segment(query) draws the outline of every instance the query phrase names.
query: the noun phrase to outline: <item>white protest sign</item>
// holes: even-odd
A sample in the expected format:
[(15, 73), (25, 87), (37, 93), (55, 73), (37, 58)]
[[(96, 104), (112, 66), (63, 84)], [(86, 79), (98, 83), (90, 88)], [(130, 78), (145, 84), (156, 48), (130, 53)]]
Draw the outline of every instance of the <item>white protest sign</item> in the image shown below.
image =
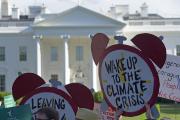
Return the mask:
[(94, 108), (94, 112), (95, 110), (97, 114), (98, 112), (99, 118), (100, 116), (99, 120), (115, 120), (115, 111), (114, 111), (109, 107), (108, 106), (107, 110), (102, 110), (104, 104), (100, 103), (95, 103)]
[(77, 107), (72, 100), (72, 98), (67, 94), (63, 91), (52, 87), (43, 87), (35, 90), (30, 94), (26, 96), (25, 97), (22, 101), (21, 104), (29, 104), (32, 112), (33, 114), (34, 119), (35, 117), (35, 113), (40, 109), (46, 107), (51, 107), (55, 109), (59, 112), (60, 120), (75, 120), (75, 114), (77, 111)]
[(14, 99), (12, 95), (6, 95), (8, 96), (4, 96), (4, 102), (5, 108), (8, 108), (16, 106), (16, 101), (15, 103)]
[(160, 86), (159, 95), (157, 96), (164, 98), (172, 100), (179, 102), (180, 102), (180, 57), (178, 56), (171, 55), (167, 55), (166, 61), (162, 69), (159, 70), (158, 73), (160, 81)]
[(119, 109), (124, 111), (123, 115), (128, 116), (134, 116), (142, 113), (145, 112), (144, 106), (147, 102), (151, 104), (151, 105), (155, 103), (155, 99), (157, 98), (159, 87), (159, 83), (157, 71), (151, 61), (146, 57), (138, 50), (130, 46), (122, 45), (115, 45), (106, 49), (106, 51), (104, 52), (102, 61), (100, 62), (99, 69), (99, 74), (101, 85), (101, 87), (104, 93), (106, 101), (107, 101), (108, 105), (114, 109)]
[(109, 107), (107, 111), (103, 112), (101, 112), (101, 119), (104, 120), (115, 120), (115, 111), (114, 111)]

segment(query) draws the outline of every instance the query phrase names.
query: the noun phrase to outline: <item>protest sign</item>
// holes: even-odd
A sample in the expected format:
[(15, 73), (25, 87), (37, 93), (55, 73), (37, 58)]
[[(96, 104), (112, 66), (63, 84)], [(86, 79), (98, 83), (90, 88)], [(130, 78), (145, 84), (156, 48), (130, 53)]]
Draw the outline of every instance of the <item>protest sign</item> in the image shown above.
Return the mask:
[(165, 64), (162, 69), (158, 70), (158, 73), (160, 81), (160, 88), (158, 96), (164, 98), (176, 101), (176, 102), (180, 102), (180, 57), (178, 56), (171, 55), (167, 55), (167, 58)]
[(36, 112), (40, 109), (46, 107), (50, 107), (56, 109), (59, 113), (59, 115), (61, 120), (75, 120), (75, 116), (77, 112), (78, 107), (92, 110), (94, 106), (94, 102), (93, 97), (90, 90), (85, 86), (81, 84), (77, 83), (74, 83), (68, 84), (64, 86), (58, 81), (50, 80), (50, 84), (51, 83), (53, 87), (47, 86), (46, 85), (44, 80), (39, 76), (35, 74), (31, 73), (24, 73), (16, 79), (13, 85), (12, 89), (15, 100), (20, 98), (22, 97), (23, 98), (20, 104), (29, 104), (32, 112), (33, 114), (33, 118), (36, 118)]
[(94, 110), (98, 115), (99, 116), (99, 120), (115, 120), (115, 113), (109, 106), (106, 110), (102, 109), (104, 104), (98, 103), (94, 103)]
[(16, 101), (15, 103), (14, 99), (12, 95), (6, 95), (8, 96), (4, 96), (4, 104), (5, 108), (13, 107), (16, 106)]
[(29, 105), (20, 105), (22, 106), (8, 108), (4, 108), (0, 109), (0, 119), (3, 120), (32, 120), (32, 115)]
[(105, 107), (103, 107), (104, 105), (107, 106), (103, 103), (104, 104), (100, 103), (94, 103), (94, 110), (98, 115), (100, 117), (99, 120), (115, 120), (116, 116), (114, 115), (116, 115), (114, 110), (113, 110), (109, 107), (108, 106), (106, 110), (102, 109)]
[(114, 111), (109, 107), (107, 111), (103, 112), (101, 112), (101, 119), (104, 120), (115, 120), (115, 111)]
[(24, 97), (21, 103), (22, 104), (29, 104), (34, 118), (36, 117), (35, 113), (40, 109), (46, 107), (51, 107), (55, 109), (59, 112), (60, 120), (75, 120), (75, 114), (77, 111), (77, 105), (73, 102), (71, 97), (69, 96), (63, 91), (62, 90), (51, 87), (43, 87), (35, 90), (29, 94)]
[(113, 45), (105, 50), (102, 61), (100, 61), (99, 70), (99, 76), (101, 84), (101, 87), (104, 93), (105, 97), (106, 100), (110, 107), (111, 107), (115, 110), (116, 108), (124, 111), (123, 115), (132, 116), (140, 114), (144, 112), (145, 111), (144, 106), (148, 101), (150, 104), (154, 104), (158, 95), (159, 85), (158, 75), (156, 70), (154, 66), (150, 60), (142, 54), (139, 50), (127, 45)]
[[(108, 47), (109, 37), (102, 33), (98, 33), (93, 36), (91, 44), (91, 49), (93, 58), (96, 65), (99, 64), (99, 78), (101, 86), (107, 104), (114, 110), (120, 111), (116, 113), (120, 115), (123, 110), (123, 116), (133, 116), (138, 115), (146, 111), (144, 106), (148, 103), (151, 107), (155, 103), (158, 95), (159, 87), (159, 81), (158, 74), (154, 66), (154, 64), (161, 68), (162, 68), (165, 62), (166, 58), (166, 49), (161, 39), (153, 34), (146, 33), (138, 34), (130, 40), (137, 46), (133, 47), (126, 45), (120, 44), (109, 46)], [(113, 37), (119, 41), (123, 36)], [(102, 44), (96, 44), (100, 42)]]

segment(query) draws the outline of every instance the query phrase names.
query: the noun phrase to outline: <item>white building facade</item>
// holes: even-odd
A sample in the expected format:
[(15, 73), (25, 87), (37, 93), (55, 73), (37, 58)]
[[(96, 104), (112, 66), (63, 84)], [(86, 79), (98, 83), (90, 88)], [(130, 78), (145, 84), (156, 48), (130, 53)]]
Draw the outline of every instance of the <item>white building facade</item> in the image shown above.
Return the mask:
[(167, 52), (167, 54), (178, 55), (179, 57), (180, 53), (180, 18), (172, 18), (170, 19), (149, 20), (129, 20), (127, 25), (126, 26), (123, 30), (123, 35), (124, 35), (129, 39), (124, 43), (133, 45), (132, 44), (129, 40), (132, 39), (136, 34), (143, 33), (151, 33), (158, 36), (163, 36), (163, 43), (165, 44)]
[[(151, 33), (158, 36), (163, 36), (163, 41), (165, 45), (167, 50), (167, 54), (180, 55), (180, 18), (165, 18), (157, 14), (153, 14), (148, 12), (148, 5), (145, 3), (143, 3), (141, 7), (140, 6), (141, 11), (136, 11), (136, 13), (135, 14), (131, 14), (127, 11), (129, 11), (128, 5), (116, 5), (110, 8), (109, 13), (110, 13), (109, 16), (121, 20), (123, 19), (126, 24), (126, 26), (122, 29), (123, 33), (122, 33), (126, 38), (127, 36), (127, 41), (125, 41), (125, 44), (128, 44), (133, 45), (133, 44), (130, 40), (136, 35), (142, 33)], [(120, 9), (121, 11), (118, 10)]]
[(126, 21), (126, 27), (124, 27), (123, 31), (123, 35), (127, 37), (128, 39), (128, 41), (126, 41), (126, 44), (132, 44), (129, 40), (137, 34), (142, 33), (151, 33), (157, 36), (163, 36), (163, 43), (165, 44), (167, 52), (167, 54), (180, 55), (180, 18), (165, 18), (157, 14), (152, 14), (148, 13), (148, 7), (145, 2), (141, 7), (141, 12), (138, 12), (134, 14), (131, 14), (124, 16), (124, 20)]
[[(78, 6), (58, 14), (42, 14), (35, 19), (31, 16), (37, 15), (36, 10), (30, 13), (30, 17), (25, 15), (18, 17), (16, 13), (17, 9), (13, 9), (15, 13), (13, 17), (7, 15), (0, 20), (0, 91), (7, 91), (11, 92), (13, 82), (17, 77), (23, 73), (30, 72), (37, 74), (47, 81), (51, 79), (60, 80), (64, 85), (72, 82), (78, 82), (83, 84), (90, 88), (94, 88), (96, 90), (100, 90), (98, 71), (93, 61), (91, 51), (91, 41), (90, 36), (99, 32), (107, 34), (111, 39), (109, 45), (118, 43), (112, 38), (117, 34), (123, 34), (128, 40), (124, 42), (127, 44), (134, 45), (129, 40), (137, 34), (146, 32), (154, 34), (158, 36), (163, 36), (164, 40), (163, 41), (167, 49), (168, 54), (180, 55), (180, 18), (164, 18), (156, 14), (148, 14), (148, 5), (144, 4), (141, 7), (141, 11), (134, 14), (129, 14), (128, 5), (117, 5), (111, 8), (109, 12), (114, 19), (95, 12), (80, 6)], [(38, 13), (43, 13), (38, 6), (33, 8), (38, 8)], [(122, 22), (119, 20), (125, 20)], [(44, 12), (44, 5), (43, 10)]]
[[(45, 14), (38, 17), (35, 21), (31, 18), (25, 18), (29, 16), (21, 16), (19, 20), (15, 20), (11, 19), (9, 20), (1, 21), (0, 24), (7, 24), (7, 26), (0, 27), (0, 91), (11, 91), (13, 82), (20, 74), (28, 72), (36, 73), (37, 74), (47, 81), (51, 79), (55, 79), (61, 81), (64, 85), (73, 82), (78, 82), (83, 84), (90, 88), (94, 88), (96, 90), (100, 90), (98, 77), (97, 72), (97, 68), (94, 63), (92, 58), (91, 49), (91, 40), (89, 36), (95, 34), (99, 32), (107, 34), (111, 38), (119, 32), (126, 25), (123, 23), (85, 8), (78, 6), (76, 7), (61, 13), (57, 14)], [(113, 44), (117, 41), (111, 40), (109, 44)]]

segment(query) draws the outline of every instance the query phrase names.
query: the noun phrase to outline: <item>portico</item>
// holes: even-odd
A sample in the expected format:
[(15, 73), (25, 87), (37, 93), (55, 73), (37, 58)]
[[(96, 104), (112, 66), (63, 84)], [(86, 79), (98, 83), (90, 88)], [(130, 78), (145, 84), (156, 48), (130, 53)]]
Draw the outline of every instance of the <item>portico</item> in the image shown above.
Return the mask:
[[(37, 50), (37, 73), (41, 76), (48, 81), (49, 79), (56, 78), (64, 84), (68, 84), (72, 82), (78, 82), (83, 84), (90, 88), (94, 88), (96, 90), (100, 89), (99, 86), (99, 82), (97, 73), (97, 68), (92, 58), (91, 49), (91, 43), (90, 34), (95, 34), (99, 32), (106, 33), (109, 37), (113, 37), (116, 33), (118, 31), (125, 25), (123, 23), (89, 10), (85, 8), (78, 6), (62, 13), (52, 16), (52, 15), (48, 17), (48, 15), (42, 17), (43, 20), (34, 24), (32, 29), (36, 32)], [(110, 40), (111, 44), (113, 44), (116, 42), (114, 40)], [(53, 55), (57, 59), (52, 60)]]

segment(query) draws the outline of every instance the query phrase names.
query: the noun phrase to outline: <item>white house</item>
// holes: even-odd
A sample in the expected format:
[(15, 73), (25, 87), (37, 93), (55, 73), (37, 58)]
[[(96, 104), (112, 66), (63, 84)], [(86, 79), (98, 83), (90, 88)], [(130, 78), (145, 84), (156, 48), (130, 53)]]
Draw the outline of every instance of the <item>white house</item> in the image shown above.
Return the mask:
[[(91, 40), (89, 36), (99, 32), (105, 33), (111, 38), (117, 34), (122, 34), (129, 39), (124, 43), (133, 45), (129, 40), (137, 34), (146, 32), (155, 34), (155, 35), (164, 37), (163, 41), (167, 49), (168, 54), (180, 55), (180, 18), (165, 18), (157, 14), (152, 14), (148, 13), (148, 6), (144, 3), (141, 7), (141, 12), (137, 12), (134, 14), (130, 14), (128, 10), (128, 5), (117, 5), (111, 8), (109, 12), (110, 18), (101, 14), (80, 6), (75, 7), (58, 14), (44, 14), (44, 5), (42, 8), (35, 6), (31, 6), (30, 15), (24, 15), (18, 16), (18, 9), (14, 7), (12, 16), (9, 16), (8, 12), (0, 19), (0, 91), (11, 91), (11, 88), (14, 81), (20, 74), (27, 72), (32, 72), (38, 74), (45, 80), (56, 79), (65, 84), (72, 82), (78, 82), (82, 83), (90, 88), (94, 88), (96, 90), (100, 90), (99, 84), (97, 67), (95, 65), (92, 59), (91, 50)], [(116, 44), (116, 40), (110, 40), (110, 44)], [(7, 3), (2, 9), (7, 8)], [(32, 18), (36, 16), (36, 19)], [(123, 20), (123, 22), (119, 21)]]
[[(28, 16), (21, 16), (20, 19), (14, 19), (10, 18), (6, 20), (1, 20), (0, 23), (0, 87), (0, 91), (10, 91), (14, 80), (21, 74), (27, 72), (31, 72), (36, 73), (41, 76), (45, 80), (56, 79), (61, 81), (62, 83), (67, 84), (71, 82), (78, 82), (82, 83), (90, 88), (94, 88), (96, 90), (100, 89), (99, 84), (97, 73), (97, 68), (94, 63), (92, 59), (91, 50), (91, 43), (90, 34), (94, 34), (100, 32), (107, 34), (111, 38), (116, 34), (120, 32), (122, 28), (125, 24), (109, 17), (103, 15), (90, 10), (80, 6), (78, 6), (58, 14), (44, 14), (37, 17), (34, 22), (32, 18), (28, 18)], [(112, 39), (111, 44), (113, 44), (116, 42)]]
[[(180, 18), (165, 18), (157, 14), (154, 14), (148, 13), (148, 6), (144, 3), (141, 7), (141, 12), (138, 12), (134, 14), (129, 14), (123, 17), (126, 22), (126, 26), (123, 30), (123, 35), (124, 35), (129, 39), (130, 39), (137, 34), (147, 32), (145, 33), (150, 33), (154, 34), (158, 36), (163, 36), (163, 41), (165, 45), (167, 50), (167, 54), (180, 55)], [(130, 41), (127, 41), (126, 44), (131, 44)]]
[(127, 44), (133, 45), (133, 44), (130, 40), (131, 38), (140, 33), (150, 33), (154, 34), (158, 36), (163, 36), (163, 41), (166, 47), (167, 51), (168, 54), (179, 55), (180, 55), (180, 18), (165, 18), (155, 13), (149, 13), (148, 11), (149, 8), (147, 4), (145, 3), (143, 3), (141, 7), (140, 6), (141, 11), (135, 11), (137, 12), (133, 14), (129, 13), (129, 6), (127, 5), (116, 5), (112, 6), (108, 12), (110, 17), (115, 18), (119, 20), (123, 20), (126, 24), (122, 31), (123, 31), (123, 35), (127, 37), (127, 41), (124, 43)]

